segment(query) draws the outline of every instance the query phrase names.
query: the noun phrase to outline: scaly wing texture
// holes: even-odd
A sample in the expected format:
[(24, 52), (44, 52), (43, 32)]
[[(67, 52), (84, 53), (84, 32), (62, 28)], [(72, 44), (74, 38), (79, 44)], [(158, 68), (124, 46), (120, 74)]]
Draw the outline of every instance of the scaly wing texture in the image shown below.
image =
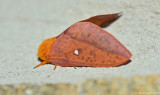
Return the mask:
[[(131, 56), (131, 53), (115, 38), (110, 34), (98, 26), (92, 23), (88, 22), (80, 22), (76, 23), (69, 28), (60, 35), (57, 38), (54, 43), (51, 47), (49, 56), (49, 62), (52, 62), (60, 66), (81, 66), (100, 67), (106, 67), (117, 66), (122, 64), (129, 60)], [(76, 54), (75, 51), (78, 51)]]

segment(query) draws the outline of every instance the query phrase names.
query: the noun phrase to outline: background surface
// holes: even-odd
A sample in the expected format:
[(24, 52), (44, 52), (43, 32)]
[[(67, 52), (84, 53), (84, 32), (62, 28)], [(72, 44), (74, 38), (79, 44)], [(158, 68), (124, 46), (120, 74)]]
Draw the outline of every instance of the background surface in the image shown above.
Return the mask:
[[(0, 61), (0, 84), (13, 84), (25, 82), (26, 83), (34, 83), (38, 84), (49, 83), (59, 83), (64, 82), (75, 83), (75, 82), (90, 78), (99, 78), (104, 77), (109, 78), (119, 76), (130, 78), (132, 76), (137, 75), (141, 75), (160, 74), (160, 13), (160, 0), (142, 0), (144, 1), (136, 0), (83, 0), (19, 0), (0, 0)], [(116, 13), (117, 12), (123, 12), (123, 16), (115, 22), (110, 26), (104, 29), (113, 35), (129, 49), (133, 55), (129, 64), (118, 67), (103, 68), (79, 67), (78, 66), (76, 70), (72, 67), (62, 67), (58, 66), (56, 70), (53, 71), (54, 65), (48, 64), (35, 69), (32, 68), (40, 63), (37, 59), (37, 49), (42, 41), (48, 38), (57, 36), (58, 35), (71, 25), (78, 21), (83, 20), (95, 15)]]

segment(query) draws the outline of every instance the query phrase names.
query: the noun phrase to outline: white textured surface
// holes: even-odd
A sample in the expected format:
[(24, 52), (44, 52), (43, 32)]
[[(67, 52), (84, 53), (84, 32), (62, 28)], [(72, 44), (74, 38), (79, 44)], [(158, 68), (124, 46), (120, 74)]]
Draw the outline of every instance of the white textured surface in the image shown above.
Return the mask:
[[(0, 60), (0, 84), (18, 83), (27, 82), (42, 84), (43, 83), (50, 83), (67, 82), (74, 83), (88, 78), (111, 77), (120, 76), (129, 77), (134, 75), (138, 75), (159, 74), (160, 72), (160, 7), (160, 0), (100, 0), (0, 0)], [(133, 57), (131, 58), (132, 62), (126, 65), (118, 67), (109, 68), (105, 68), (77, 67), (76, 71), (73, 67), (58, 67), (55, 71), (53, 70), (54, 66), (49, 64), (40, 67), (34, 70), (33, 67), (40, 63), (37, 59), (37, 49), (39, 45), (44, 39), (56, 36), (58, 35), (71, 25), (76, 22), (87, 18), (95, 15), (106, 14), (111, 13), (120, 12), (123, 11), (123, 16), (110, 26), (105, 29), (115, 36), (119, 40), (133, 53)]]

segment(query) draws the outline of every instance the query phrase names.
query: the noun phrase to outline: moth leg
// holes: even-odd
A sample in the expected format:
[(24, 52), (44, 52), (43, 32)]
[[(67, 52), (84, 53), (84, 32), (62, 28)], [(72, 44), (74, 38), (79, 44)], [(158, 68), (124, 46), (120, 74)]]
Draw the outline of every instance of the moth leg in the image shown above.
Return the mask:
[(54, 70), (55, 70), (57, 65), (55, 64)]
[(74, 65), (73, 67), (76, 69), (76, 67)]
[(33, 68), (36, 68), (47, 63), (48, 62), (44, 61), (42, 62)]

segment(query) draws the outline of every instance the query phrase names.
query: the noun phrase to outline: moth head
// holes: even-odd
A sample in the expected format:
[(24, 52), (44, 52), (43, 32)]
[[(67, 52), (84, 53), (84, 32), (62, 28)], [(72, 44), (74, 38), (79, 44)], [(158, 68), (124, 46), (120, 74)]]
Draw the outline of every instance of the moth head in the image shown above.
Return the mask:
[(52, 38), (50, 38), (43, 41), (40, 45), (38, 49), (38, 53), (37, 54), (40, 59), (45, 60), (46, 60), (48, 55), (49, 55), (51, 45), (53, 44), (56, 39), (56, 37)]

